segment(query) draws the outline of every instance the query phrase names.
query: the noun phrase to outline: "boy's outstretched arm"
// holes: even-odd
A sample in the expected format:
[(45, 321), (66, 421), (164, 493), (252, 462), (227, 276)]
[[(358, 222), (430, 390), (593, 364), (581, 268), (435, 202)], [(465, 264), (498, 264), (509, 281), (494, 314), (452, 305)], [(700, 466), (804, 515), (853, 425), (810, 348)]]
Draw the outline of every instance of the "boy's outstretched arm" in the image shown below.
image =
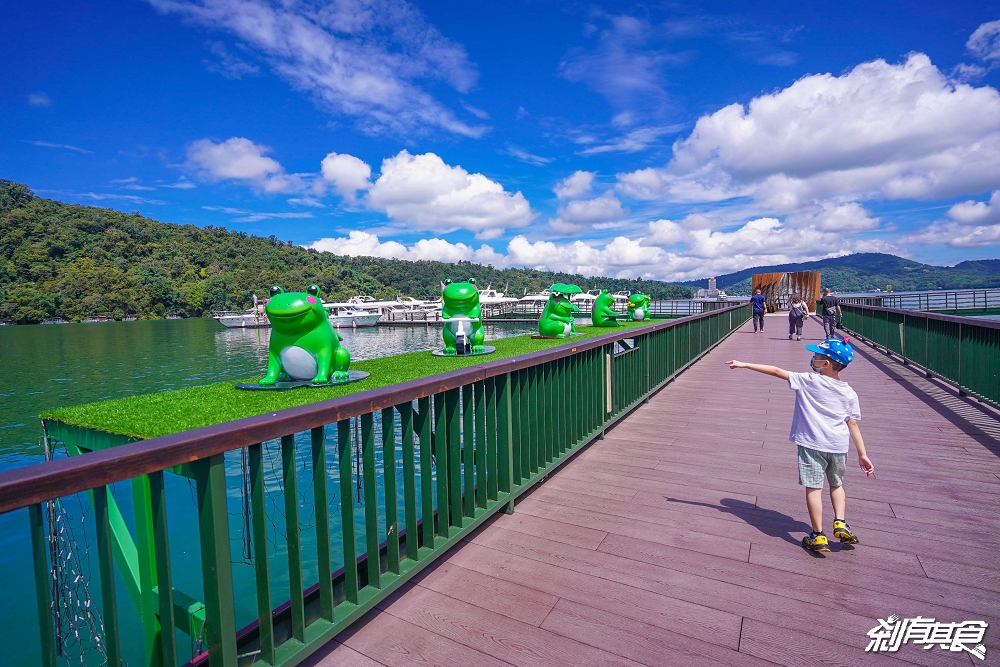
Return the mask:
[(868, 477), (874, 472), (874, 466), (870, 459), (867, 457), (865, 445), (858, 425), (856, 419), (847, 419), (847, 423), (851, 437), (854, 442), (858, 452), (859, 464)]
[(742, 368), (751, 370), (776, 377), (785, 381), (789, 381), (789, 372), (776, 366), (749, 363), (735, 360), (724, 362), (732, 369), (740, 369)]

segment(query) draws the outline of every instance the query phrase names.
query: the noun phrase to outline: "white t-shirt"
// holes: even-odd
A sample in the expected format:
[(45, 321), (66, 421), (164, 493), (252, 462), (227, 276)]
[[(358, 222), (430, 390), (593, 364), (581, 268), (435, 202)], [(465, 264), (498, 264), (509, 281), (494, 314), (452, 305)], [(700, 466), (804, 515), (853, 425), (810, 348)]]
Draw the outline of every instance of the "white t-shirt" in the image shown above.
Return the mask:
[(802, 373), (790, 372), (789, 377), (789, 387), (797, 393), (789, 440), (795, 444), (818, 451), (841, 454), (849, 452), (850, 436), (846, 421), (850, 419), (861, 420), (861, 414), (858, 396), (848, 383), (813, 372)]

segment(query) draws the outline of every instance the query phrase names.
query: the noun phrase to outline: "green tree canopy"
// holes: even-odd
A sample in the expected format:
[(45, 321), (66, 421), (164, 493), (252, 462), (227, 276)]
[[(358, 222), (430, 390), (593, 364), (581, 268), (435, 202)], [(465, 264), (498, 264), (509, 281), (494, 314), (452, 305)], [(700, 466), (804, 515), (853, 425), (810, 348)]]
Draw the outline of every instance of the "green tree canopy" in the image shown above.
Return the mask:
[(312, 282), (321, 287), (324, 300), (340, 302), (360, 293), (388, 299), (404, 294), (427, 299), (440, 296), (440, 282), (447, 278), (467, 280), (474, 277), (482, 288), (489, 285), (515, 296), (547, 288), (554, 283), (572, 283), (584, 289), (599, 288), (645, 292), (655, 298), (686, 298), (692, 290), (664, 282), (605, 278), (586, 278), (580, 275), (524, 269), (500, 269), (466, 262), (407, 261), (366, 257), (345, 257), (292, 245), (272, 236), (265, 238), (219, 228), (161, 223), (136, 213), (128, 214), (108, 209), (67, 204), (34, 196), (26, 186), (0, 179), (0, 318), (26, 324), (56, 317), (74, 321), (95, 315), (159, 318), (171, 313), (195, 317), (210, 315), (213, 310), (243, 310), (251, 304), (253, 293), (263, 298), (271, 285), (279, 284), (287, 289), (303, 289)]

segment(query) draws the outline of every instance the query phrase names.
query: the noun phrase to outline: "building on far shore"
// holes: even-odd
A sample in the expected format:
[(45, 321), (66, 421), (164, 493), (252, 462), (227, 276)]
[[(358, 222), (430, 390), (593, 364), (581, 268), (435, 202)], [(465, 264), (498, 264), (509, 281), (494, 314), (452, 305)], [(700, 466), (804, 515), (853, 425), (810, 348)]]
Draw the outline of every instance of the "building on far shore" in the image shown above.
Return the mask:
[(720, 295), (720, 290), (717, 289), (715, 276), (708, 279), (708, 288), (699, 288), (695, 293), (695, 299), (717, 299)]

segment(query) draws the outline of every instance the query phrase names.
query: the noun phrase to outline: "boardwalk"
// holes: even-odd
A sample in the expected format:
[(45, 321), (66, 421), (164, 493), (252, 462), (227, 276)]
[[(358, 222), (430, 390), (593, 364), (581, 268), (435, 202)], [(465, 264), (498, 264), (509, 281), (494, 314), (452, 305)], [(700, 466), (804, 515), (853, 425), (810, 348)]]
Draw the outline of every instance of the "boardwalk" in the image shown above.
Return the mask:
[[(805, 552), (798, 543), (809, 528), (792, 445), (787, 440), (794, 396), (783, 382), (747, 371), (730, 371), (722, 362), (733, 357), (808, 371), (808, 352), (783, 336), (784, 319), (768, 317), (766, 335), (754, 335), (745, 327), (520, 501), (513, 515), (498, 517), (307, 663), (313, 665), (709, 665), (963, 664), (1000, 664), (1000, 423), (989, 413), (864, 346), (845, 375), (860, 395), (864, 418), (861, 424), (877, 474), (866, 480), (852, 451), (846, 481), (849, 520), (862, 542), (856, 549), (834, 547), (825, 557)], [(866, 632), (891, 613), (949, 621), (988, 620), (986, 663), (965, 654), (907, 646), (893, 656), (865, 654)], [(810, 321), (806, 337), (818, 341), (822, 328)], [(824, 521), (834, 519), (827, 497)]]

